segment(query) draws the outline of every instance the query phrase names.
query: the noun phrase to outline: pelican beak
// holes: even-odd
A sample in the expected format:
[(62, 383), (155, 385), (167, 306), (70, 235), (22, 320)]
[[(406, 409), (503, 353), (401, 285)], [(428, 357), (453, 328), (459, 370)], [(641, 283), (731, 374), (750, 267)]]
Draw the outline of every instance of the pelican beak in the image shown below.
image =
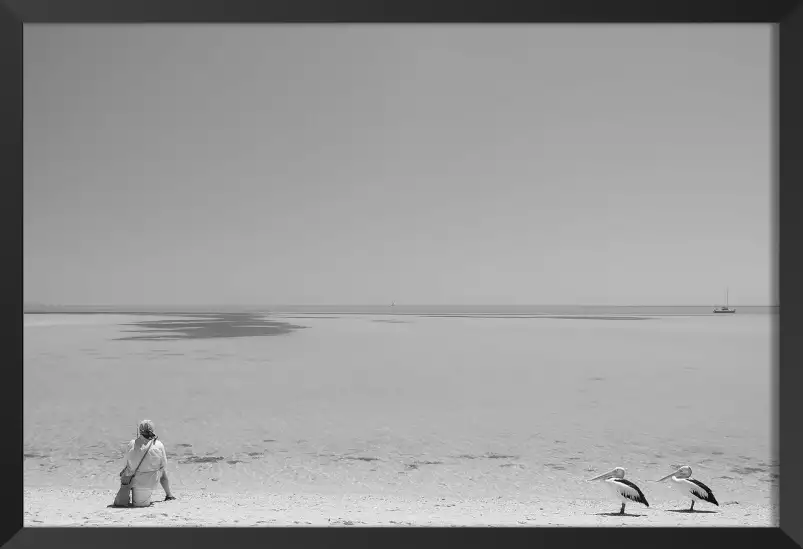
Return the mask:
[(657, 482), (661, 482), (668, 479), (673, 476), (676, 475), (681, 471), (677, 470), (662, 478), (656, 481)]
[(587, 482), (590, 482), (603, 479), (608, 477), (612, 475), (614, 473), (614, 469), (610, 471), (596, 477), (587, 480)]

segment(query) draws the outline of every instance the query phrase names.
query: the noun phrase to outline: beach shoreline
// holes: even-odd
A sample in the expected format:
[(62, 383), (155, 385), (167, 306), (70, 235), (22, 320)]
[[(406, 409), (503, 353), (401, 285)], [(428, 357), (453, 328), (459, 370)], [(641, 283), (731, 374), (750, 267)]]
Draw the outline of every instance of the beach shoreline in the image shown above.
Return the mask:
[(700, 505), (695, 513), (680, 512), (677, 503), (654, 503), (648, 508), (636, 504), (628, 505), (625, 516), (617, 516), (619, 504), (603, 498), (570, 501), (534, 496), (528, 503), (504, 498), (461, 498), (375, 494), (230, 494), (188, 490), (176, 492), (177, 500), (165, 502), (161, 493), (149, 508), (109, 508), (115, 493), (112, 489), (24, 488), (24, 527), (51, 526), (309, 526), (644, 526), (681, 526), (702, 527), (721, 526), (776, 527), (778, 523), (777, 505), (724, 503), (720, 507)]

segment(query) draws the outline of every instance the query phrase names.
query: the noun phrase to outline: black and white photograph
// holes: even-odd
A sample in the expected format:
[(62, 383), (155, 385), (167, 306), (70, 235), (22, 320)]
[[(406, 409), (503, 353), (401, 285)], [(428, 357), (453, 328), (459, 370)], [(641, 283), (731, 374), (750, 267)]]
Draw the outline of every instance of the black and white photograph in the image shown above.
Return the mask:
[(23, 526), (473, 526), (778, 527), (779, 465), (774, 430), (773, 369), (779, 317), (774, 62), (778, 32), (772, 24), (31, 24), (23, 31)]

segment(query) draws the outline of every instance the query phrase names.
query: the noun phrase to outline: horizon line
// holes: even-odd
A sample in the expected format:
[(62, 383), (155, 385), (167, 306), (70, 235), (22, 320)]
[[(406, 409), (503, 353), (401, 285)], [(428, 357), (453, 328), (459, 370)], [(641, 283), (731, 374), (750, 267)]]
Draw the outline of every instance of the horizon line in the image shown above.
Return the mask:
[[(342, 303), (326, 304), (322, 303), (304, 304), (283, 303), (246, 305), (242, 304), (209, 303), (201, 304), (143, 304), (139, 305), (131, 304), (50, 304), (35, 302), (24, 302), (22, 307), (83, 308), (146, 308), (150, 307), (167, 308), (178, 308), (187, 307), (191, 308), (220, 307), (260, 308), (265, 307), (388, 307), (395, 306), (388, 303), (366, 303), (354, 304)], [(707, 307), (719, 304), (715, 303), (660, 304), (613, 304), (595, 303), (573, 304), (562, 303), (558, 304), (540, 303), (513, 304), (495, 303), (441, 304), (414, 303), (404, 304), (396, 303), (395, 307), (487, 307), (491, 306), (498, 307)], [(747, 303), (743, 304), (731, 304), (732, 306), (753, 307), (779, 307), (780, 303), (772, 304), (764, 304)]]

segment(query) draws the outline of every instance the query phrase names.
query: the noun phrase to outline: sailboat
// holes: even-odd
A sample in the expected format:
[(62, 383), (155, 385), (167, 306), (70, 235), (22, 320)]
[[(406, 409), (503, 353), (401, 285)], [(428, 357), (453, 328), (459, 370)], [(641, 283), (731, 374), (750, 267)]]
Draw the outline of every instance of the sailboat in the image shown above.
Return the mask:
[(713, 311), (715, 313), (734, 313), (736, 312), (735, 308), (730, 308), (728, 305), (728, 290), (726, 287), (726, 294), (725, 305), (717, 308), (714, 308)]

